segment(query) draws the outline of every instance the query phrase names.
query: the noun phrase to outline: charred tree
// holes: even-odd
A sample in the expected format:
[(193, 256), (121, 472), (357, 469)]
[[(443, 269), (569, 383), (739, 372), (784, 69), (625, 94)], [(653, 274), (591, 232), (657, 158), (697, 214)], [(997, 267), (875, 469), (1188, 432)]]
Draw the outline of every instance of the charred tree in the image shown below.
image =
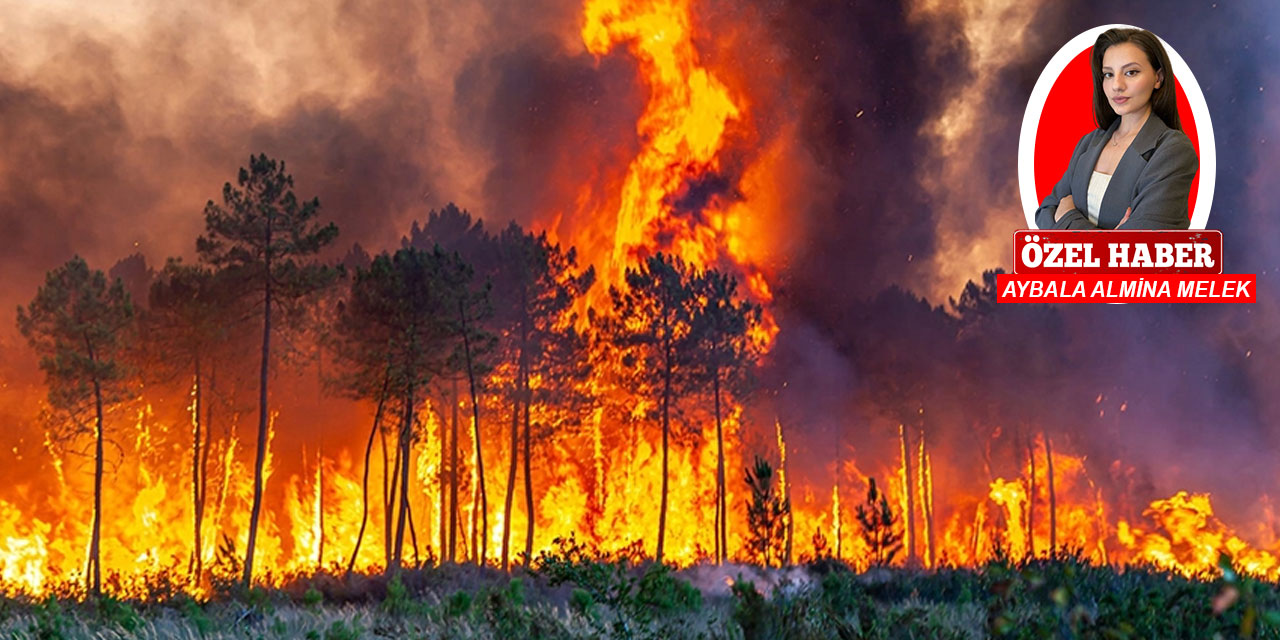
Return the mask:
[(1049, 552), (1051, 557), (1056, 557), (1057, 549), (1057, 530), (1055, 481), (1054, 472), (1051, 439), (1045, 434), (1045, 447), (1047, 470), (1047, 486), (1049, 498), (1050, 542)]

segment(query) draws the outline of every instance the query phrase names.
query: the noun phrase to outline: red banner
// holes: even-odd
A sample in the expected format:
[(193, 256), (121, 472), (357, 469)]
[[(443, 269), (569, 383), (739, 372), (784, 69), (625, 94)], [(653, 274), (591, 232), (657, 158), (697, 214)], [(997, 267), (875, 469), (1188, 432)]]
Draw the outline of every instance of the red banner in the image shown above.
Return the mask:
[(1171, 303), (1186, 302), (1209, 303), (1256, 303), (1256, 274), (1156, 274), (1152, 275), (1130, 274), (1066, 274), (1053, 276), (1037, 274), (997, 274), (997, 301), (1003, 303), (1098, 303), (1102, 302), (1131, 303)]
[(1222, 274), (1222, 234), (1216, 230), (1172, 231), (1060, 231), (1022, 230), (1013, 233), (1014, 274), (1053, 274), (1120, 273), (1137, 275), (1146, 274)]

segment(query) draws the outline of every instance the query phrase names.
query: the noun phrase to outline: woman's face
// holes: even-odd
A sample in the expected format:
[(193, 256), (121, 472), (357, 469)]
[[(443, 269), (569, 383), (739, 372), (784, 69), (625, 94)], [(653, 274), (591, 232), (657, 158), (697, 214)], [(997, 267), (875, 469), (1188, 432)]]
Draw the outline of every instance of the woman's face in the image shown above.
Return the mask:
[(1150, 107), (1152, 93), (1163, 81), (1163, 73), (1154, 70), (1145, 52), (1131, 41), (1110, 46), (1104, 53), (1102, 67), (1102, 86), (1112, 108), (1118, 115), (1139, 114)]

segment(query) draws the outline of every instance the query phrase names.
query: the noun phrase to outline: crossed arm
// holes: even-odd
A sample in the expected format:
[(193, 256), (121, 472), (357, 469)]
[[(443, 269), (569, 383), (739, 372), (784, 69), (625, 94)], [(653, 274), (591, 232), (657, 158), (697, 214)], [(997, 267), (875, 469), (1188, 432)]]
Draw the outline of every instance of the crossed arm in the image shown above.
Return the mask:
[[(1185, 229), (1189, 227), (1187, 197), (1198, 167), (1198, 159), (1192, 146), (1186, 136), (1170, 136), (1153, 151), (1135, 185), (1135, 194), (1117, 229)], [(1070, 178), (1090, 136), (1085, 136), (1078, 145), (1066, 173), (1042, 203), (1036, 214), (1037, 227), (1044, 229), (1063, 229), (1094, 230), (1098, 229), (1076, 205), (1070, 189)]]

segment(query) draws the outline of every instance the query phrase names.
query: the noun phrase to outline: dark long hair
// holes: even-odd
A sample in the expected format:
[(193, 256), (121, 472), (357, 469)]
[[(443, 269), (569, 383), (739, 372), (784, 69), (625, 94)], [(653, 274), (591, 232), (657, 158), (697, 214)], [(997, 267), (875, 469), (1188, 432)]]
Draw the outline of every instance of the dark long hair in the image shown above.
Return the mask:
[(1101, 129), (1108, 129), (1119, 116), (1112, 108), (1103, 88), (1102, 75), (1103, 57), (1108, 47), (1127, 42), (1132, 43), (1145, 52), (1152, 67), (1155, 72), (1163, 71), (1163, 80), (1158, 88), (1154, 89), (1150, 100), (1153, 112), (1170, 128), (1181, 131), (1177, 108), (1175, 79), (1168, 55), (1157, 37), (1149, 31), (1138, 29), (1111, 29), (1098, 36), (1092, 51), (1092, 69), (1094, 82), (1093, 107), (1096, 122)]

